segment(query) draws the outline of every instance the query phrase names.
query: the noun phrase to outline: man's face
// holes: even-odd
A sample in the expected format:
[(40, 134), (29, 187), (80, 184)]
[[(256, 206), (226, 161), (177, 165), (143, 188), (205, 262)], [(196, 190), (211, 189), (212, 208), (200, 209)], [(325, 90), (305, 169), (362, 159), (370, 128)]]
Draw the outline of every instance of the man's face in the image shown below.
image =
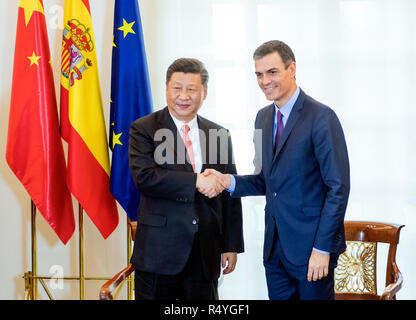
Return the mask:
[(207, 94), (207, 87), (204, 87), (201, 82), (201, 78), (200, 74), (178, 72), (174, 72), (166, 86), (166, 96), (168, 108), (172, 115), (179, 120), (186, 122), (188, 122), (195, 117)]
[(296, 89), (295, 75), (296, 73), (296, 63), (292, 62), (286, 69), (284, 64), (278, 52), (274, 52), (259, 59), (255, 60), (255, 73), (257, 77), (258, 84), (264, 93), (267, 99), (275, 102), (278, 107), (282, 107), (289, 99)]

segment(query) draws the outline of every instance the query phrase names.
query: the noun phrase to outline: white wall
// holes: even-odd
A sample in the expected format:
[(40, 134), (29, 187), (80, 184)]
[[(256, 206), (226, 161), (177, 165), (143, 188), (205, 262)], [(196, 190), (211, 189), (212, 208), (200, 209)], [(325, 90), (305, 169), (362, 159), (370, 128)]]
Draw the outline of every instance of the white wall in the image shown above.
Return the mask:
[[(416, 23), (413, 18), (416, 7), (414, 0), (229, 0), (225, 1), (211, 0), (200, 1), (184, 0), (140, 0), (140, 4), (155, 110), (165, 106), (164, 88), (165, 70), (174, 59), (185, 56), (198, 58), (205, 62), (210, 73), (209, 93), (201, 114), (229, 128), (232, 133), (237, 166), (240, 173), (250, 173), (253, 153), (251, 140), (254, 117), (259, 108), (267, 103), (256, 84), (251, 56), (256, 46), (269, 39), (283, 40), (291, 46), (297, 58), (297, 82), (308, 94), (332, 107), (337, 113), (344, 128), (350, 155), (352, 188), (346, 219), (386, 221), (404, 224), (396, 259), (404, 277), (404, 286), (398, 295), (398, 299), (416, 299), (416, 275), (412, 272), (415, 262), (413, 244), (416, 240), (416, 169), (416, 136), (411, 128), (416, 119), (416, 112), (411, 99), (416, 86)], [(0, 284), (0, 299), (22, 299), (24, 291), (23, 273), (30, 270), (30, 199), (5, 162), (5, 154), (17, 12), (17, 1), (5, 0), (0, 2), (0, 76)], [(226, 299), (267, 299), (262, 261), (263, 221), (264, 198), (245, 198), (243, 202), (246, 252), (240, 255), (236, 271), (220, 280), (220, 297)], [(107, 241), (103, 239), (85, 215), (86, 276), (111, 276), (126, 264), (125, 215), (120, 208), (120, 225)], [(96, 40), (105, 115), (108, 120), (114, 0), (90, 0)], [(62, 265), (66, 276), (76, 276), (78, 271), (78, 233), (64, 247), (42, 217), (38, 214), (38, 261), (40, 274), (48, 275), (51, 265)], [(64, 0), (44, 0), (57, 90), (59, 86), (61, 20), (55, 28)], [(52, 290), (56, 299), (77, 299), (78, 284), (66, 281), (64, 290)], [(102, 281), (87, 282), (86, 298), (96, 299)], [(47, 298), (40, 287), (40, 298)], [(385, 279), (379, 278), (380, 287)]]

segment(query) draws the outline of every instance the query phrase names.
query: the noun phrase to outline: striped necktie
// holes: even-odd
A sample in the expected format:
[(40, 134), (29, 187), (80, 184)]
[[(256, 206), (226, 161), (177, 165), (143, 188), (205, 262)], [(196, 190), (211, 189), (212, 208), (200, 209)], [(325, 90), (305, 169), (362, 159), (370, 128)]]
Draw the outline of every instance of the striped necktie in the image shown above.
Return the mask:
[(277, 151), (279, 141), (282, 135), (284, 127), (282, 119), (282, 115), (280, 111), (281, 110), (279, 110), (276, 115), (277, 125), (275, 138), (274, 153)]
[(190, 162), (192, 165), (194, 173), (195, 171), (195, 165), (194, 154), (193, 149), (192, 142), (189, 137), (189, 133), (190, 129), (188, 125), (184, 124), (181, 129), (183, 133), (183, 141), (187, 151), (187, 153), (189, 157)]

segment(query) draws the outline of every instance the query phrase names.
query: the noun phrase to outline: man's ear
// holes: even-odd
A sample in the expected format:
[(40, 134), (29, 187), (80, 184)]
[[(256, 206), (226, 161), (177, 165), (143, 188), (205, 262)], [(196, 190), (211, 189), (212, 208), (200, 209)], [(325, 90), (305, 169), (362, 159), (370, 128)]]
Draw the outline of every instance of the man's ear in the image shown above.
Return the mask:
[(290, 71), (292, 76), (295, 77), (296, 75), (296, 62), (292, 61), (292, 62), (289, 66)]
[(205, 100), (207, 96), (208, 86), (206, 85), (204, 86), (203, 87), (203, 100)]

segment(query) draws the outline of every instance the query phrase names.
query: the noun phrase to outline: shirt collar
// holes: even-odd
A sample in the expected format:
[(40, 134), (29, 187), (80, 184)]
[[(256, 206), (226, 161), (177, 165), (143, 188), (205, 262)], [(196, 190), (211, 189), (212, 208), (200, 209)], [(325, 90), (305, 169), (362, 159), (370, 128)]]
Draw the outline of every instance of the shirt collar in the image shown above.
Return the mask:
[(192, 131), (199, 128), (198, 127), (197, 117), (196, 115), (193, 119), (186, 123), (185, 122), (178, 119), (174, 116), (173, 116), (171, 112), (169, 110), (169, 113), (177, 128), (180, 133), (182, 134), (182, 126), (186, 124), (190, 127), (190, 131)]
[(279, 111), (279, 109), (283, 116), (283, 119), (287, 120), (294, 105), (300, 93), (300, 89), (297, 85), (297, 87), (294, 93), (286, 103), (286, 104), (281, 107), (280, 109), (277, 107), (275, 103), (274, 104), (276, 114)]

